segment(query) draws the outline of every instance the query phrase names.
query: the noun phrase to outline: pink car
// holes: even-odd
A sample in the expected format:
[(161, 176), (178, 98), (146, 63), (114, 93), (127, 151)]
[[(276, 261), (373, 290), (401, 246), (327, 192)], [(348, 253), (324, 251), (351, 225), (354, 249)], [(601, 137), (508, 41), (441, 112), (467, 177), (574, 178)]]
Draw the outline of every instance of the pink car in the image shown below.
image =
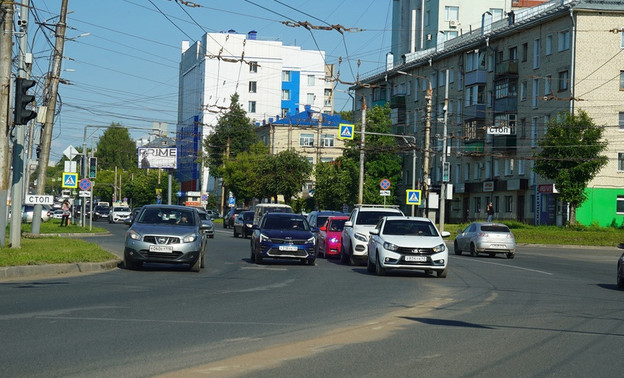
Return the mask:
[(318, 251), (317, 256), (326, 258), (333, 257), (339, 257), (341, 252), (341, 234), (345, 223), (349, 218), (349, 216), (330, 216), (324, 225), (319, 228), (317, 245)]

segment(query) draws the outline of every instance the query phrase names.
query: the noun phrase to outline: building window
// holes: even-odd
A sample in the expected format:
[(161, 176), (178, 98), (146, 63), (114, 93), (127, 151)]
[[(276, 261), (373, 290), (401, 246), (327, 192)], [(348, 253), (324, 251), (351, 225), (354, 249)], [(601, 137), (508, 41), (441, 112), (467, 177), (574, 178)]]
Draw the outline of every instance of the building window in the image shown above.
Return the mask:
[(552, 46), (553, 38), (552, 34), (546, 37), (546, 41), (545, 52), (546, 55), (551, 55), (552, 53)]
[(282, 71), (282, 81), (285, 82), (290, 82), (291, 80), (291, 71)]
[(458, 37), (459, 36), (458, 31), (445, 31), (444, 33), (445, 41), (447, 41)]
[(257, 82), (255, 81), (250, 81), (249, 84), (249, 92), (252, 93), (256, 93), (257, 91)]
[(522, 46), (522, 54), (521, 59), (522, 57), (522, 62), (526, 62), (527, 61), (528, 53), (528, 43), (523, 43)]
[(467, 163), (463, 166), (465, 167), (464, 172), (464, 180), (466, 181), (470, 180), (470, 165), (471, 164)]
[(617, 195), (616, 209), (616, 213), (619, 214), (624, 214), (624, 195)]
[(324, 163), (329, 163), (334, 161), (334, 158), (330, 157), (321, 157), (321, 162)]
[(289, 111), (289, 109), (287, 108), (282, 108), (281, 111), (281, 117), (284, 118), (288, 115)]
[(248, 104), (248, 112), (251, 113), (256, 113), (256, 101), (249, 101)]
[(516, 61), (518, 58), (518, 50), (516, 46), (509, 48), (509, 60)]
[(334, 145), (334, 135), (332, 134), (321, 134), (321, 147), (333, 147)]
[(511, 196), (505, 196), (504, 199), (505, 212), (510, 213), (513, 211), (513, 197)]
[(481, 85), (475, 85), (467, 88), (465, 96), (465, 106), (470, 106), (478, 104), (485, 104), (485, 97), (486, 93), (485, 86)]
[(624, 112), (619, 112), (619, 120), (618, 118), (619, 131), (624, 131)]
[(545, 79), (545, 88), (544, 93), (545, 95), (549, 95), (552, 94), (552, 93), (551, 85), (552, 77), (551, 75), (547, 75)]
[(538, 124), (538, 119), (537, 117), (533, 117), (532, 119), (531, 128), (531, 147), (536, 147), (537, 145), (537, 131), (538, 127), (537, 122)]
[(499, 8), (490, 8), (489, 10), (492, 15), (492, 19), (493, 23), (495, 21), (502, 20), (504, 14), (503, 9)]
[(499, 177), (500, 175), (500, 164), (499, 160), (494, 160), (493, 165), (493, 177)]
[(514, 160), (512, 159), (505, 159), (504, 164), (504, 172), (505, 176), (509, 176), (513, 175), (514, 165)]
[(526, 138), (526, 118), (522, 118), (520, 121), (520, 135), (522, 138)]
[(479, 51), (475, 52), (473, 51), (466, 54), (466, 72), (470, 72), (476, 70), (482, 70), (486, 68), (486, 58), (485, 51)]
[(481, 197), (474, 197), (473, 204), (474, 202), (474, 207), (473, 209), (475, 213), (480, 213), (481, 211)]
[(541, 46), (540, 39), (536, 39), (534, 40), (533, 57), (533, 68), (535, 69), (539, 68), (540, 64), (540, 52)]
[(283, 89), (282, 92), (282, 100), (289, 100), (291, 99), (290, 94), (290, 90), (288, 89)]
[(539, 79), (535, 78), (534, 80), (533, 78), (532, 98), (532, 106), (534, 109), (538, 107), (539, 86)]
[(617, 168), (618, 172), (624, 172), (624, 153), (620, 152), (618, 154)]
[(525, 101), (527, 98), (527, 81), (523, 81), (521, 84), (520, 91), (520, 97), (521, 101)]
[(309, 147), (315, 146), (314, 145), (314, 134), (300, 134), (300, 146)]
[(314, 104), (315, 97), (314, 93), (307, 93), (307, 104), (310, 105)]
[(525, 175), (525, 161), (523, 160), (518, 160), (518, 175)]
[(258, 62), (256, 61), (253, 61), (249, 62), (249, 71), (253, 73), (257, 73), (258, 71)]
[(624, 91), (624, 71), (620, 71), (620, 91)]
[(445, 20), (448, 21), (458, 21), (459, 17), (459, 7), (455, 6), (445, 6)]
[(565, 31), (559, 32), (558, 37), (558, 51), (562, 51), (567, 50), (570, 48), (570, 32), (571, 31), (567, 30)]
[(559, 91), (567, 91), (569, 87), (569, 74), (567, 70), (559, 72)]
[(307, 78), (308, 86), (314, 86), (315, 84), (315, 76), (313, 75), (308, 75)]

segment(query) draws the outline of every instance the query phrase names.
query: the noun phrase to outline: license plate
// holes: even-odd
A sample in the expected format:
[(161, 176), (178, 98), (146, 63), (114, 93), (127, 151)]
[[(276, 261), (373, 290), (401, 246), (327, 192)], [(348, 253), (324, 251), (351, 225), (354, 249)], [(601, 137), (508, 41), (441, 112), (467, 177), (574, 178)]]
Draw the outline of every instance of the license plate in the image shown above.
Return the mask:
[(279, 246), (279, 250), (282, 251), (289, 251), (291, 252), (296, 251), (298, 250), (297, 246), (291, 245), (281, 245), (283, 246)]
[(173, 246), (161, 245), (151, 245), (149, 246), (149, 250), (150, 252), (163, 253), (172, 253), (173, 251)]
[(405, 256), (405, 261), (414, 262), (425, 262), (427, 261), (427, 257), (425, 256)]
[(506, 249), (506, 245), (502, 244), (493, 244), (489, 247), (493, 248), (498, 249)]

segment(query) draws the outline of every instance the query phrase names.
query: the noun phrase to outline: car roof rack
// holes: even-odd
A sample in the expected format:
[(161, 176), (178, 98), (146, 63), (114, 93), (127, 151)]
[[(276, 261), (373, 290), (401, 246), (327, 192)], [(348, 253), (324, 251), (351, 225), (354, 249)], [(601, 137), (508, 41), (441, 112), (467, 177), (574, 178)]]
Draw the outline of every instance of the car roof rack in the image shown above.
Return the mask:
[(397, 205), (392, 205), (374, 204), (356, 204), (355, 207), (366, 207), (385, 208), (398, 208), (401, 206)]

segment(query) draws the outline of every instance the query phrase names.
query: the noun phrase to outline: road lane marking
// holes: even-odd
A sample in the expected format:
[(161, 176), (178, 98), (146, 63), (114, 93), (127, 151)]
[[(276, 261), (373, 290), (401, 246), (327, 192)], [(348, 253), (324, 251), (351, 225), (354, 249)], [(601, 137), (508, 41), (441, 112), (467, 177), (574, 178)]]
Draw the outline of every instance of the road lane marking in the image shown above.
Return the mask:
[(481, 261), (473, 259), (466, 259), (461, 261), (469, 261), (486, 264), (495, 265), (521, 270), (538, 273), (548, 275), (553, 275), (553, 273), (538, 270), (527, 268), (520, 267), (498, 263), (491, 262), (485, 261)]

